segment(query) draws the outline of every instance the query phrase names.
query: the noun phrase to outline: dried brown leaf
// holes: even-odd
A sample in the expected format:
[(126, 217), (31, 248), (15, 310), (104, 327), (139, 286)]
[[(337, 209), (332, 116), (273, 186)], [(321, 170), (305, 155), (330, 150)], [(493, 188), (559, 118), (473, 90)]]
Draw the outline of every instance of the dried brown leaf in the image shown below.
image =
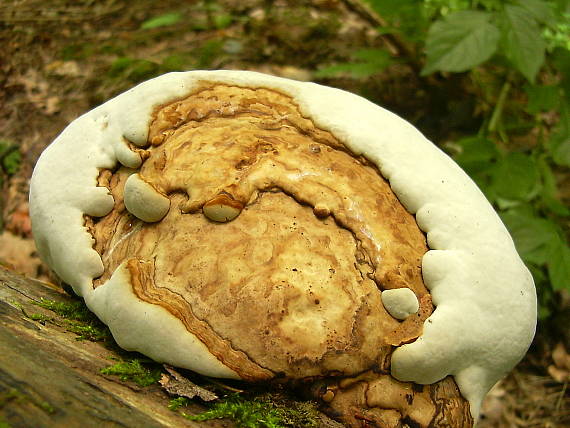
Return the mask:
[(168, 393), (192, 399), (196, 396), (204, 401), (213, 401), (219, 398), (214, 393), (202, 387), (195, 384), (169, 366), (165, 365), (164, 366), (169, 375), (163, 374), (159, 382)]
[(555, 347), (552, 353), (552, 358), (557, 368), (563, 370), (570, 371), (570, 354), (566, 350), (562, 342), (559, 342)]
[(41, 262), (35, 255), (35, 246), (32, 239), (25, 239), (6, 231), (0, 234), (0, 264), (10, 269), (31, 277), (37, 277), (37, 273)]
[(31, 221), (28, 208), (27, 203), (21, 207), (17, 210), (12, 213), (8, 218), (6, 222), (5, 228), (9, 231), (18, 236), (25, 237), (31, 237)]
[(559, 368), (553, 365), (549, 365), (551, 366), (548, 366), (547, 370), (551, 377), (556, 381), (560, 383), (562, 383), (566, 382), (570, 380), (570, 371), (562, 369)]

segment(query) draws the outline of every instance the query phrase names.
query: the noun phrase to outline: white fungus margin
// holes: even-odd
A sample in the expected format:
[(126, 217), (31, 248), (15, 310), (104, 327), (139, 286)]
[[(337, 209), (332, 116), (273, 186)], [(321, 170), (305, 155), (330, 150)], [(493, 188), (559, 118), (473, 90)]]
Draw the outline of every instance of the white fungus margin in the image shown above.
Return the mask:
[[(414, 342), (397, 348), (392, 357), (392, 375), (399, 380), (428, 384), (453, 374), (464, 397), (470, 401), (472, 415), (477, 419), (482, 399), (495, 382), (505, 375), (524, 355), (534, 335), (536, 320), (536, 295), (532, 278), (515, 250), (512, 240), (498, 216), (477, 187), (457, 165), (410, 124), (392, 113), (354, 94), (312, 83), (294, 81), (253, 72), (237, 71), (193, 71), (167, 74), (143, 83), (109, 101), (72, 122), (42, 154), (31, 178), (30, 209), (38, 252), (60, 277), (84, 297), (90, 309), (109, 325), (117, 341), (159, 360), (198, 370), (205, 368), (215, 375), (235, 377), (234, 373), (209, 355), (189, 362), (180, 356), (164, 355), (164, 350), (183, 340), (186, 352), (207, 353), (196, 338), (182, 328), (182, 324), (163, 310), (141, 302), (123, 289), (127, 279), (121, 267), (108, 282), (94, 290), (92, 280), (103, 273), (103, 264), (93, 245), (93, 239), (84, 226), (83, 215), (102, 216), (112, 210), (113, 200), (106, 188), (96, 187), (100, 168), (114, 168), (118, 162), (130, 168), (137, 167), (142, 159), (127, 145), (145, 146), (152, 113), (157, 106), (188, 95), (202, 82), (224, 83), (246, 87), (275, 89), (293, 97), (304, 115), (332, 134), (358, 155), (362, 154), (375, 163), (407, 210), (414, 214), (420, 227), (427, 235), (429, 249), (422, 262), (424, 280), (431, 293), (436, 309), (425, 324), (423, 335)], [(147, 329), (132, 331), (134, 312), (128, 310), (134, 305), (149, 305), (142, 308)], [(152, 331), (161, 331), (161, 344), (147, 349)], [(163, 334), (168, 330), (178, 329), (176, 334)], [(124, 317), (112, 314), (126, 310)]]

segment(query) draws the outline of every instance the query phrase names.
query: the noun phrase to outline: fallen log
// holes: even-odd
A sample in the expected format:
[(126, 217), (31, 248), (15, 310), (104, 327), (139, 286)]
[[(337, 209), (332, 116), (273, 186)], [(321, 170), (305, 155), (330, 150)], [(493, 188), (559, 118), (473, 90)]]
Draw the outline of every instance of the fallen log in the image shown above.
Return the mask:
[[(125, 356), (101, 343), (78, 339), (77, 334), (70, 331), (65, 321), (52, 312), (36, 305), (44, 299), (55, 302), (74, 303), (74, 299), (56, 288), (14, 273), (0, 266), (0, 427), (83, 427), (230, 427), (235, 425), (227, 421), (193, 422), (168, 409), (169, 396), (158, 383), (142, 388), (132, 382), (122, 381), (118, 377), (101, 374), (101, 369), (112, 365)], [(198, 404), (192, 404), (185, 411), (190, 414), (205, 410)]]

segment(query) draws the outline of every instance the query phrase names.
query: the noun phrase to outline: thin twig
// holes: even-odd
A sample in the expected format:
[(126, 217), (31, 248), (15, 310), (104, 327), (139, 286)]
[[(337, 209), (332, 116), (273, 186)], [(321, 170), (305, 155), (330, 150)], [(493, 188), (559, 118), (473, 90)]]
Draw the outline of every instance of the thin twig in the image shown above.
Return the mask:
[(245, 391), (244, 390), (232, 387), (217, 380), (216, 379), (204, 376), (204, 377), (208, 379), (209, 382), (223, 389), (238, 393), (242, 393)]
[(558, 411), (559, 411), (568, 386), (568, 380), (566, 380), (561, 391), (556, 404), (555, 406), (555, 410)]

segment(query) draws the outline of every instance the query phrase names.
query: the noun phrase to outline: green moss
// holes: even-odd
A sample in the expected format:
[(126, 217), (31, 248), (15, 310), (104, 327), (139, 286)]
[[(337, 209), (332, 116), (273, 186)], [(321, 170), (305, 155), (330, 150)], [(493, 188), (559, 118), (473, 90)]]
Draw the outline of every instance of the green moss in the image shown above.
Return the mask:
[(52, 414), (55, 413), (55, 408), (49, 403), (45, 401), (41, 402), (33, 403), (35, 404), (46, 413), (48, 414)]
[(288, 405), (283, 405), (280, 407), (277, 405), (280, 410), (280, 415), (282, 419), (282, 423), (287, 427), (300, 427), (300, 426), (309, 428), (318, 426), (318, 420), (319, 414), (316, 403), (312, 402), (292, 402)]
[[(112, 336), (108, 328), (92, 313), (88, 309), (82, 301), (62, 302), (55, 301), (42, 298), (39, 302), (33, 302), (35, 305), (51, 311), (64, 318), (67, 330), (78, 335), (77, 340), (103, 341), (110, 340)], [(53, 319), (41, 314), (31, 314), (27, 315), (30, 319), (44, 323)]]
[(10, 424), (0, 417), (0, 428), (11, 428), (12, 426)]
[(95, 317), (81, 301), (64, 302), (60, 302), (42, 298), (39, 302), (33, 302), (33, 304), (56, 313), (58, 315), (64, 318), (80, 321), (92, 321)]
[(22, 311), (22, 312), (24, 311), (23, 306), (22, 304), (14, 300), (10, 299), (8, 299), (8, 303), (14, 307)]
[(34, 321), (37, 321), (43, 324), (44, 324), (52, 319), (51, 318), (43, 314), (37, 313), (33, 313), (31, 314), (27, 314), (27, 317), (30, 319)]
[(103, 374), (119, 376), (120, 380), (125, 381), (132, 381), (141, 386), (148, 386), (158, 381), (161, 376), (161, 369), (154, 364), (155, 368), (150, 369), (144, 366), (139, 359), (133, 359), (129, 361), (123, 361), (103, 369), (99, 372)]
[(20, 400), (24, 398), (24, 395), (22, 394), (18, 391), (14, 389), (11, 389), (11, 390), (4, 392), (0, 394), (0, 409), (4, 407), (8, 402), (15, 400)]
[(187, 419), (195, 421), (202, 421), (225, 418), (232, 419), (238, 427), (251, 428), (263, 428), (316, 427), (318, 413), (314, 404), (309, 402), (288, 401), (279, 396), (269, 394), (251, 399), (244, 398), (237, 393), (222, 401), (213, 404), (209, 410), (197, 415), (191, 415), (183, 414)]
[(19, 149), (16, 145), (4, 140), (0, 140), (0, 169), (4, 171), (8, 176), (15, 174), (19, 170), (22, 160), (22, 156)]
[(107, 327), (103, 326), (91, 325), (78, 322), (74, 321), (68, 321), (68, 326), (67, 330), (72, 332), (78, 335), (77, 340), (87, 340), (96, 342), (99, 341), (105, 341), (111, 337), (110, 332)]
[(168, 406), (169, 410), (173, 411), (177, 411), (178, 410), (182, 407), (184, 407), (188, 405), (190, 401), (188, 398), (184, 397), (178, 397), (171, 400), (170, 401)]
[[(0, 410), (4, 407), (9, 403), (14, 401), (19, 402), (29, 402), (36, 406), (45, 412), (49, 414), (53, 414), (56, 410), (51, 404), (46, 401), (38, 401), (33, 398), (26, 395), (15, 389), (10, 390), (0, 394)], [(3, 427), (1, 418), (0, 420), (0, 428)]]

